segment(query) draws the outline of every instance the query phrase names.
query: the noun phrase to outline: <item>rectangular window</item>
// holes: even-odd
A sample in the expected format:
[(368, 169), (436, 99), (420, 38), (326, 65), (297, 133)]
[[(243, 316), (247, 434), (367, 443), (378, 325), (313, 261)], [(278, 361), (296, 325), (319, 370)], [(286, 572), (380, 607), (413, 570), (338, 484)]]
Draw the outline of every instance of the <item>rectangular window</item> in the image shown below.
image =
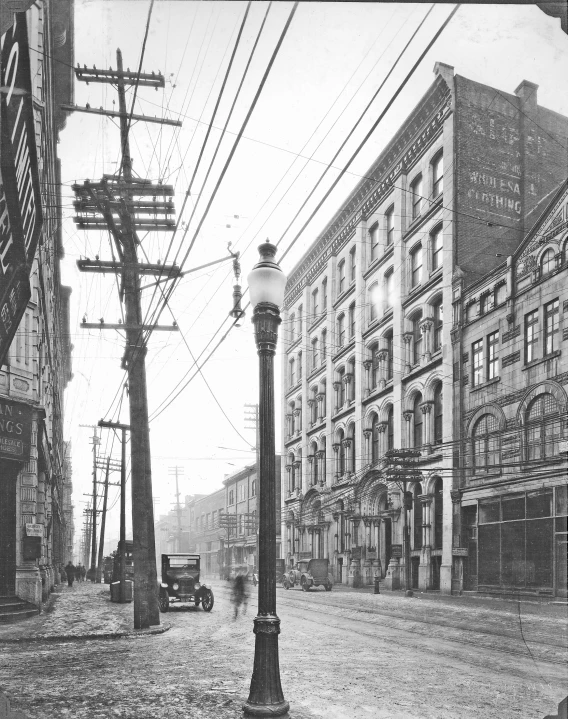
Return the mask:
[(479, 340), (472, 344), (472, 356), (473, 378), (472, 382), (473, 386), (479, 386), (483, 381), (483, 340)]
[(386, 225), (386, 245), (389, 246), (393, 244), (394, 238), (394, 206), (391, 206), (387, 211), (385, 215)]
[(435, 230), (431, 237), (432, 255), (432, 269), (433, 271), (441, 267), (443, 259), (443, 237), (442, 228), (441, 226), (436, 230)]
[(341, 347), (345, 344), (345, 318), (342, 314), (338, 319), (337, 323), (338, 341), (338, 346)]
[(506, 284), (501, 284), (496, 288), (495, 293), (495, 305), (502, 304), (506, 299)]
[(493, 332), (487, 336), (487, 379), (490, 380), (499, 376), (498, 357), (498, 352), (499, 332)]
[(392, 308), (393, 304), (393, 272), (391, 271), (385, 275), (385, 301), (386, 309)]
[(26, 312), (25, 317), (25, 325), (24, 348), (24, 353), (25, 365), (29, 364), (30, 358), (30, 332), (29, 321), (30, 319), (28, 314)]
[(325, 279), (322, 282), (322, 311), (325, 312), (327, 311), (327, 278), (323, 278)]
[(318, 289), (315, 289), (312, 294), (312, 310), (313, 314), (312, 321), (314, 321), (317, 319), (319, 311), (319, 293)]
[(559, 301), (557, 299), (544, 305), (544, 354), (548, 355), (555, 351), (558, 347), (559, 319)]
[(298, 362), (297, 371), (298, 379), (299, 381), (302, 377), (302, 353), (301, 350), (298, 354)]
[(252, 480), (251, 487), (251, 496), (253, 496), (253, 498), (256, 494), (256, 480)]
[(379, 227), (377, 222), (369, 229), (370, 249), (370, 263), (372, 263), (378, 259), (379, 249)]
[(421, 283), (422, 275), (422, 248), (423, 247), (419, 246), (412, 252), (411, 257), (411, 287), (416, 287)]
[(345, 288), (345, 261), (340, 261), (338, 268), (338, 294), (341, 295)]
[(350, 252), (350, 283), (354, 283), (356, 278), (356, 249), (354, 246)]
[(415, 179), (411, 186), (412, 217), (412, 221), (417, 218), (421, 215), (422, 208), (423, 192), (423, 186), (422, 177), (420, 176), (416, 179)]
[(289, 376), (290, 386), (294, 386), (296, 381), (295, 378), (295, 361), (296, 360), (292, 359), (289, 362)]
[(538, 340), (538, 309), (525, 315), (525, 363), (528, 363), (532, 361), (536, 358), (536, 348)]
[(432, 197), (436, 198), (442, 193), (443, 189), (443, 154), (441, 153), (437, 155), (432, 164), (433, 178), (433, 186)]
[(351, 305), (349, 309), (349, 335), (351, 339), (355, 336), (355, 305)]
[(319, 365), (319, 357), (318, 340), (319, 339), (315, 338), (312, 342), (312, 366), (315, 370)]
[(298, 333), (300, 337), (302, 334), (303, 312), (303, 305), (298, 306)]
[(321, 341), (321, 353), (322, 363), (325, 361), (326, 357), (326, 350), (327, 334), (327, 330), (324, 329), (322, 332)]

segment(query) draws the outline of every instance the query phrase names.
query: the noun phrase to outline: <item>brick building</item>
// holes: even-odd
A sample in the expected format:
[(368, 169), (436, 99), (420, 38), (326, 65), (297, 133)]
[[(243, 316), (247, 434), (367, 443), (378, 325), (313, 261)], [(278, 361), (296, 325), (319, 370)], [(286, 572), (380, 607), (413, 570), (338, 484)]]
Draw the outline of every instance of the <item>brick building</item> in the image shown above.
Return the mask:
[[(452, 307), (452, 281), (459, 276), (465, 289), (502, 263), (496, 255), (514, 253), (543, 205), (566, 176), (568, 119), (537, 104), (537, 86), (524, 80), (512, 95), (453, 74), (453, 68), (436, 62), (435, 81), (369, 170), (289, 275), (283, 311), (282, 337), (285, 356), (282, 375), (283, 434), (282, 501), (282, 556), (292, 563), (300, 556), (328, 557), (337, 583), (371, 583), (376, 573), (384, 577), (387, 588), (399, 588), (405, 567), (402, 529), (405, 510), (410, 528), (410, 551), (413, 587), (450, 592), (462, 548), (453, 546), (452, 491), (459, 486), (458, 453), (453, 446), (462, 421), (453, 396), (451, 336), (452, 320), (443, 309)], [(393, 448), (419, 448), (422, 481), (411, 482), (412, 509), (402, 509), (401, 487), (385, 481), (384, 452)]]
[(465, 555), (456, 569), (457, 590), (567, 597), (568, 433), (568, 182), (564, 182), (524, 241), (499, 267), (465, 289), (462, 277), (454, 281), (454, 384), (457, 410), (461, 418), (460, 482), (454, 493), (455, 531)]
[(201, 554), (201, 569), (204, 577), (218, 577), (222, 572), (222, 564), (219, 560), (223, 552), (223, 544), (224, 530), (220, 528), (219, 518), (225, 507), (225, 490), (223, 488), (207, 495), (201, 495), (190, 503), (190, 541), (191, 551)]

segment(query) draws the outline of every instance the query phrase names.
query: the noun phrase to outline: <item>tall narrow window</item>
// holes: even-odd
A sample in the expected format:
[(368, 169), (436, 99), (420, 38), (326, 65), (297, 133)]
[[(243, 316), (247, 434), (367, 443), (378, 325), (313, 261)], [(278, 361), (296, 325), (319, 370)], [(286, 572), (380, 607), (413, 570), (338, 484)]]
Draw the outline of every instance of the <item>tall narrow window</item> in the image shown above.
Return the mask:
[(392, 406), (389, 407), (387, 418), (387, 449), (394, 449), (394, 410)]
[(473, 430), (473, 463), (476, 472), (484, 472), (494, 470), (499, 470), (498, 466), (500, 462), (498, 426), (497, 420), (493, 415), (485, 414), (477, 421)]
[(559, 319), (559, 301), (557, 299), (544, 305), (544, 355), (548, 355), (555, 351), (558, 347)]
[(413, 445), (416, 449), (422, 447), (423, 441), (423, 415), (421, 406), (422, 400), (422, 395), (418, 392), (414, 399), (413, 414)]
[(353, 339), (355, 335), (355, 303), (352, 303), (349, 308), (349, 335), (350, 339)]
[(298, 379), (299, 381), (302, 377), (302, 351), (298, 352), (297, 365), (297, 371)]
[(349, 437), (351, 441), (350, 452), (350, 466), (349, 470), (354, 473), (356, 472), (356, 443), (355, 428), (355, 424), (352, 424), (349, 431)]
[(303, 322), (303, 305), (299, 305), (298, 310), (298, 334), (301, 338), (302, 335), (303, 327), (302, 328)]
[(434, 393), (434, 444), (441, 444), (443, 436), (443, 404), (442, 385), (441, 383), (436, 386)]
[(555, 270), (555, 255), (553, 249), (549, 248), (543, 255), (541, 259), (541, 276), (543, 277)]
[(378, 352), (378, 344), (374, 344), (371, 348), (371, 359), (372, 363), (371, 372), (371, 386), (373, 389), (377, 387), (378, 381), (378, 371), (379, 367)]
[(313, 312), (312, 322), (318, 318), (319, 310), (319, 290), (316, 288), (312, 293), (312, 314)]
[(393, 278), (393, 271), (391, 268), (385, 275), (385, 305), (388, 310), (393, 306), (393, 285), (394, 287)]
[(420, 361), (422, 353), (422, 345), (423, 339), (420, 324), (422, 320), (422, 312), (417, 313), (412, 320), (413, 338), (413, 364), (418, 364)]
[(327, 330), (324, 329), (322, 332), (321, 339), (321, 353), (322, 363), (326, 360), (327, 342)]
[(526, 454), (527, 460), (540, 460), (558, 455), (558, 444), (561, 437), (561, 431), (560, 420), (556, 398), (551, 393), (544, 393), (535, 398), (530, 404), (526, 413), (526, 444), (527, 450)]
[(319, 366), (319, 341), (317, 337), (312, 340), (312, 368), (314, 369)]
[(477, 386), (483, 382), (483, 363), (484, 365), (483, 356), (483, 340), (479, 340), (472, 344), (472, 359), (473, 375), (472, 382), (473, 386)]
[(433, 271), (441, 267), (443, 260), (443, 238), (442, 225), (440, 225), (431, 233), (432, 269)]
[(338, 295), (342, 294), (345, 289), (345, 262), (343, 259), (338, 266)]
[(506, 284), (502, 284), (497, 287), (495, 291), (495, 295), (494, 304), (497, 305), (502, 304), (506, 299)]
[(491, 380), (499, 376), (498, 355), (499, 332), (493, 332), (487, 336), (487, 380)]
[(385, 214), (386, 236), (386, 245), (389, 246), (393, 244), (394, 238), (394, 205), (387, 210)]
[(26, 312), (25, 316), (25, 320), (24, 327), (25, 331), (24, 340), (24, 353), (25, 365), (29, 364), (30, 356), (30, 321), (29, 323), (30, 317)]
[(338, 408), (341, 409), (345, 402), (345, 384), (344, 379), (345, 373), (345, 369), (341, 368), (338, 372), (338, 380), (339, 384), (338, 393)]
[(295, 313), (292, 313), (289, 318), (289, 323), (290, 343), (294, 342), (295, 338), (295, 332), (296, 328), (295, 326), (296, 320)]
[(532, 361), (536, 358), (536, 350), (538, 339), (538, 309), (525, 315), (525, 363), (528, 363)]
[(289, 378), (290, 386), (294, 386), (296, 381), (295, 368), (295, 361), (294, 359), (290, 359), (289, 364)]
[(421, 283), (422, 279), (422, 246), (418, 245), (411, 253), (411, 287), (413, 288), (417, 286)]
[(379, 311), (379, 298), (380, 296), (378, 283), (375, 283), (369, 290), (369, 322), (371, 323), (375, 321), (378, 317)]
[(422, 211), (423, 191), (423, 182), (422, 177), (420, 174), (411, 184), (412, 221), (420, 216)]
[(441, 349), (442, 345), (443, 319), (443, 306), (441, 298), (433, 307), (433, 348), (435, 352)]
[(339, 452), (338, 460), (339, 458), (338, 474), (341, 478), (345, 473), (346, 469), (345, 462), (345, 448), (343, 444), (344, 434), (343, 430), (340, 430), (338, 434)]
[(327, 286), (327, 277), (325, 277), (322, 282), (322, 311), (325, 313), (327, 310), (328, 295)]
[(443, 153), (440, 152), (434, 159), (432, 162), (432, 177), (433, 181), (432, 198), (437, 198), (443, 191)]
[(350, 252), (350, 283), (354, 283), (356, 279), (356, 247), (353, 247)]
[(387, 354), (386, 377), (387, 381), (393, 379), (393, 336), (392, 332), (384, 336), (387, 341)]
[(378, 416), (375, 414), (373, 414), (371, 428), (371, 460), (374, 465), (379, 459), (379, 444), (378, 421)]
[(374, 223), (369, 230), (370, 252), (370, 263), (372, 263), (378, 259), (379, 253), (379, 227), (378, 223)]
[(343, 347), (345, 343), (345, 314), (340, 314), (337, 320), (337, 341), (339, 347)]

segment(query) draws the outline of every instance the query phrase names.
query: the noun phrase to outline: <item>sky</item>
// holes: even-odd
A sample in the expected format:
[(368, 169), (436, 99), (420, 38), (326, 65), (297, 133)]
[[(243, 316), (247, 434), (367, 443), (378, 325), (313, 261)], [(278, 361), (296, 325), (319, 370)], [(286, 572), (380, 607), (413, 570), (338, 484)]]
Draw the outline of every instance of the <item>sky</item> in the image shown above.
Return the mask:
[[(199, 168), (198, 159), (246, 8), (246, 2), (187, 2), (156, 0), (150, 19), (142, 71), (164, 73), (165, 89), (138, 88), (134, 113), (182, 120), (183, 128), (139, 122), (132, 125), (130, 136), (134, 175), (174, 185), (179, 232), (141, 235), (141, 246), (149, 262), (181, 260), (195, 238), (183, 268), (189, 269), (227, 257), (227, 243), (241, 253), (242, 285), (258, 257), (257, 246), (268, 237), (284, 252), (454, 6), (448, 5), (372, 3), (300, 3), (204, 222), (195, 234), (292, 8), (292, 3), (253, 2)], [(228, 474), (254, 461), (255, 430), (245, 428), (245, 404), (254, 404), (258, 397), (258, 364), (249, 310), (240, 327), (233, 329), (197, 375), (192, 369), (195, 357), (206, 356), (230, 326), (233, 283), (231, 262), (226, 261), (184, 276), (160, 317), (160, 324), (178, 323), (180, 333), (153, 333), (148, 346), (147, 371), (155, 516), (169, 511), (175, 502), (173, 468), (179, 466), (181, 495), (214, 492)], [(125, 343), (121, 332), (80, 329), (80, 320), (118, 322), (121, 312), (114, 276), (79, 273), (75, 262), (82, 257), (111, 259), (108, 233), (78, 230), (73, 222), (73, 183), (116, 172), (120, 149), (118, 124), (109, 118), (76, 112), (69, 117), (58, 146), (62, 165), (65, 258), (62, 265), (63, 282), (71, 286), (71, 327), (74, 377), (65, 394), (66, 439), (71, 439), (77, 534), (92, 485), (91, 428), (100, 418), (128, 423), (128, 407), (120, 361)], [(433, 70), (436, 60), (454, 66), (456, 73), (512, 94), (523, 78), (539, 85), (538, 104), (568, 116), (565, 72), (568, 41), (558, 22), (531, 5), (461, 6), (340, 182), (283, 261), (282, 268), (288, 274), (435, 79)], [(138, 70), (150, 4), (145, 0), (75, 0), (75, 63), (116, 69), (116, 48), (121, 48), (125, 67)], [(430, 14), (306, 208), (294, 219), (302, 204), (430, 8)], [(118, 109), (116, 90), (111, 85), (75, 83), (76, 105)], [(116, 488), (111, 488), (107, 537), (118, 540), (119, 505)], [(106, 456), (120, 457), (119, 442), (105, 429), (99, 450)], [(143, 292), (143, 309), (152, 313), (162, 299), (150, 289)], [(223, 130), (257, 36), (258, 43), (224, 134)], [(276, 412), (278, 452), (280, 435), (279, 360), (277, 356)], [(129, 89), (126, 104), (130, 110), (133, 92)]]

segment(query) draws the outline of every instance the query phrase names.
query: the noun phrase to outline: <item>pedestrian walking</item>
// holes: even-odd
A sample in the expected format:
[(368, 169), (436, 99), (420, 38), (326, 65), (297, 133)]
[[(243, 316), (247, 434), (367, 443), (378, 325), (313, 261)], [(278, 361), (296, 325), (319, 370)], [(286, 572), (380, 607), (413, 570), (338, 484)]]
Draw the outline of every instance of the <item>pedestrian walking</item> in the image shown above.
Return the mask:
[(245, 575), (240, 571), (236, 576), (233, 582), (232, 593), (231, 599), (234, 607), (234, 621), (238, 617), (239, 607), (243, 606), (243, 614), (247, 613), (246, 612), (248, 600), (248, 594), (245, 582)]
[(86, 569), (84, 565), (80, 563), (79, 568), (80, 581), (84, 582), (85, 581), (86, 573)]
[(71, 561), (69, 561), (65, 568), (65, 571), (67, 578), (69, 588), (73, 586), (73, 582), (75, 578), (75, 568)]

